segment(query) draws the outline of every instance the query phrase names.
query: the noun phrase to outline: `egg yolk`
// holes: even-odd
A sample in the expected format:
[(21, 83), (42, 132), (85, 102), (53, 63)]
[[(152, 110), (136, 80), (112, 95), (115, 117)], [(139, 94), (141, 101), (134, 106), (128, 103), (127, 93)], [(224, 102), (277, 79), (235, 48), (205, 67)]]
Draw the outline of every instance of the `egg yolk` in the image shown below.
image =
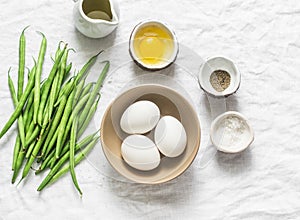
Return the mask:
[(135, 53), (138, 59), (142, 62), (146, 64), (157, 64), (162, 63), (168, 61), (171, 56), (174, 49), (173, 40), (172, 36), (168, 30), (163, 27), (156, 25), (151, 25), (140, 28), (135, 35), (133, 45)]

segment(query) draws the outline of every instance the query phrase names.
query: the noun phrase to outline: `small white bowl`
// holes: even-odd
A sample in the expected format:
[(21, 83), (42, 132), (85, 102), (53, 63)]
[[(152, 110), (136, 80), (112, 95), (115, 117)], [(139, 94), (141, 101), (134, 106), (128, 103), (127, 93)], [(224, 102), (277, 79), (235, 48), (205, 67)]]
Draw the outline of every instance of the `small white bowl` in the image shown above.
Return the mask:
[[(240, 113), (233, 111), (229, 111), (220, 115), (213, 121), (211, 125), (210, 136), (212, 142), (216, 147), (220, 151), (227, 153), (238, 153), (245, 150), (254, 140), (254, 133), (252, 129), (248, 123), (246, 118)], [(231, 117), (236, 118), (242, 123), (236, 124), (235, 122), (230, 124), (230, 126), (234, 126), (234, 125), (238, 126), (242, 125), (244, 132), (234, 131), (232, 130), (230, 134), (232, 138), (232, 144), (228, 140), (229, 131), (224, 129), (224, 121)]]
[[(241, 75), (237, 67), (234, 63), (234, 62), (227, 58), (219, 56), (217, 56), (209, 59), (201, 65), (199, 74), (198, 78), (201, 88), (207, 93), (213, 96), (218, 97), (226, 97), (230, 95), (231, 95), (237, 91), (240, 85), (241, 79)], [(231, 77), (231, 81), (229, 87), (224, 90), (225, 91), (220, 92), (216, 91), (212, 86), (210, 82), (210, 77), (212, 73), (217, 70), (221, 70), (225, 71), (229, 73)]]
[[(177, 38), (174, 32), (167, 24), (156, 20), (147, 20), (142, 22), (141, 22), (135, 26), (130, 36), (129, 45), (129, 51), (132, 58), (137, 64), (137, 65), (141, 67), (150, 70), (154, 70), (152, 71), (163, 69), (169, 66), (176, 60), (178, 52), (179, 52), (179, 47)], [(158, 26), (163, 29), (164, 29), (171, 35), (173, 43), (173, 51), (165, 57), (163, 61), (157, 64), (147, 64), (143, 62), (142, 61), (142, 60), (138, 58), (133, 47), (134, 39), (138, 31), (142, 28), (148, 26), (154, 26), (152, 25)]]

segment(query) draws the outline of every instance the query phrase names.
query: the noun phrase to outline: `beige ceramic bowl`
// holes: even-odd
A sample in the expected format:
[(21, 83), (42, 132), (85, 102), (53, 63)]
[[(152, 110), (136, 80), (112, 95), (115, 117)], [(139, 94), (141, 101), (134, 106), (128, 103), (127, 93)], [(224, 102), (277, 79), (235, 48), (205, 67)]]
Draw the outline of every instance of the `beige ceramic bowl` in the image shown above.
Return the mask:
[[(114, 169), (127, 178), (138, 183), (155, 184), (166, 182), (182, 174), (190, 165), (194, 159), (198, 151), (200, 143), (200, 125), (198, 117), (191, 104), (182, 96), (174, 90), (164, 86), (151, 84), (152, 85), (143, 85), (132, 88), (126, 91), (116, 98), (113, 102), (107, 109), (102, 120), (101, 127), (101, 142), (104, 153), (107, 159)], [(140, 100), (148, 100), (154, 102), (159, 108), (161, 112), (161, 116), (170, 115), (178, 119), (184, 125), (187, 135), (187, 145), (183, 154), (175, 158), (169, 158), (161, 156), (161, 163), (156, 169), (149, 171), (140, 171), (133, 168), (126, 164), (121, 155), (121, 144), (123, 139), (127, 136), (120, 128), (119, 122), (122, 115), (126, 108), (133, 103)], [(154, 134), (151, 132), (147, 135), (150, 137)]]

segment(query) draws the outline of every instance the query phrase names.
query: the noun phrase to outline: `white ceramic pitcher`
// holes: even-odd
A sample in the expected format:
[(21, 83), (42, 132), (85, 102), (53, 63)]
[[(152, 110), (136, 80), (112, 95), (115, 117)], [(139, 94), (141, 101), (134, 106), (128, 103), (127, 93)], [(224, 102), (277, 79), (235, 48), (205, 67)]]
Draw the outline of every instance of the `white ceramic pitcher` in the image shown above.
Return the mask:
[(73, 11), (73, 17), (75, 24), (76, 28), (83, 34), (88, 37), (93, 38), (100, 38), (104, 37), (108, 35), (118, 26), (119, 20), (119, 8), (117, 0), (75, 0), (75, 5)]

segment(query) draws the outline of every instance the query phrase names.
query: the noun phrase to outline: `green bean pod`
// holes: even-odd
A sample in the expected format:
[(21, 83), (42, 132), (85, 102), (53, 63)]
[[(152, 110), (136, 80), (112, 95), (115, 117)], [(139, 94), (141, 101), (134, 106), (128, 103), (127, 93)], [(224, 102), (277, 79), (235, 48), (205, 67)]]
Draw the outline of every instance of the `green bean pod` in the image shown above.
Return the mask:
[(58, 129), (59, 131), (57, 139), (56, 150), (56, 158), (59, 158), (60, 153), (62, 145), (62, 140), (64, 133), (64, 131), (68, 121), (68, 119), (72, 111), (73, 107), (73, 104), (75, 92), (73, 89), (73, 91), (68, 98), (66, 106), (60, 123)]
[(49, 107), (45, 109), (49, 110), (48, 111), (48, 121), (50, 121), (54, 107), (54, 103), (56, 99), (56, 93), (58, 89), (58, 85), (59, 75), (57, 75), (54, 80), (52, 84), (52, 86), (50, 92)]
[(76, 133), (77, 134), (78, 123), (78, 119), (75, 115), (75, 117), (72, 124), (70, 139), (70, 154), (69, 158), (70, 168), (71, 176), (74, 184), (76, 188), (80, 194), (81, 196), (82, 194), (82, 192), (79, 186), (76, 175), (75, 170), (75, 146), (77, 137)]
[(79, 100), (83, 98), (81, 97), (83, 97), (88, 93), (89, 93), (91, 89), (93, 86), (94, 85), (96, 84), (92, 82), (92, 83), (85, 84), (87, 85), (84, 87), (82, 92), (79, 98)]
[(56, 73), (59, 66), (60, 62), (65, 50), (66, 50), (67, 45), (66, 44), (64, 48), (58, 57), (58, 59), (56, 59), (54, 64), (51, 70), (47, 80), (45, 83), (46, 84), (40, 100), (40, 103), (38, 113), (38, 122), (41, 126), (42, 125), (43, 119), (44, 109), (46, 105), (50, 89)]
[(13, 175), (12, 179), (11, 183), (12, 181), (12, 184), (14, 184), (20, 170), (22, 166), (26, 152), (24, 150), (20, 150), (18, 154), (17, 160)]
[(47, 148), (44, 154), (43, 153), (43, 158), (47, 157), (51, 150), (52, 150), (54, 145), (55, 145), (57, 138), (58, 134), (58, 130), (56, 130), (51, 140), (50, 141), (50, 142), (46, 148)]
[(21, 148), (21, 143), (19, 135), (17, 135), (14, 148), (13, 155), (12, 170), (15, 170), (16, 165), (19, 152)]
[(50, 96), (49, 107), (47, 108), (49, 113), (48, 114), (49, 117), (48, 118), (50, 121), (54, 107), (54, 105), (57, 99), (63, 80), (65, 73), (66, 65), (69, 49), (67, 51), (66, 49), (61, 59), (61, 63), (57, 72), (59, 73), (56, 75), (51, 87)]
[[(26, 147), (25, 146), (25, 131), (23, 118), (22, 114), (20, 114), (17, 121), (18, 125), (18, 129), (20, 138), (22, 144), (22, 148)], [(9, 74), (8, 72), (8, 83), (11, 94), (15, 108), (18, 104), (18, 100), (14, 86), (11, 78)]]
[(81, 136), (84, 132), (89, 124), (95, 113), (97, 109), (98, 103), (100, 99), (100, 93), (99, 96), (97, 100), (92, 106), (90, 109), (90, 110), (87, 115), (87, 116), (82, 113), (80, 114), (79, 121), (79, 128), (80, 128), (78, 132), (78, 137), (82, 137)]
[(60, 46), (58, 46), (57, 50), (56, 50), (54, 62), (55, 62), (56, 59), (58, 59), (59, 55), (61, 52)]
[(36, 126), (33, 121), (33, 119), (29, 124), (28, 122), (29, 125), (27, 129), (26, 130), (26, 138), (24, 139), (28, 139), (30, 137)]
[[(69, 159), (69, 152), (68, 152), (64, 154), (64, 155), (58, 162), (51, 170), (44, 180), (42, 182), (38, 188), (37, 190), (40, 191), (44, 189), (50, 183), (52, 183), (58, 179), (58, 178), (69, 170), (69, 165), (68, 168), (63, 167), (59, 172), (59, 170), (64, 163)], [(79, 164), (85, 157), (93, 148), (97, 142), (98, 141), (98, 137), (96, 138), (94, 138), (93, 141), (88, 144), (79, 154), (75, 156), (75, 165)], [(76, 145), (76, 150), (78, 150), (82, 148), (83, 147), (79, 144)]]
[(71, 71), (72, 67), (72, 63), (68, 64), (66, 67), (65, 74), (63, 80), (64, 82), (66, 80), (68, 76)]
[(59, 96), (59, 91), (60, 91), (64, 81), (63, 82), (66, 72), (66, 71), (70, 71), (70, 68), (69, 70), (65, 69), (67, 68), (66, 65), (67, 60), (68, 56), (68, 50), (66, 50), (65, 53), (62, 58), (61, 64), (59, 69), (59, 73), (58, 86), (55, 94), (56, 100)]
[(65, 143), (66, 140), (70, 130), (73, 122), (73, 117), (74, 119), (75, 115), (77, 115), (84, 106), (86, 103), (88, 99), (90, 94), (86, 94), (76, 105), (74, 109), (71, 114), (70, 119), (69, 117), (68, 122), (66, 126), (62, 141), (62, 143)]
[(49, 118), (49, 111), (46, 110), (49, 109), (50, 100), (48, 99), (46, 103), (45, 110), (43, 116), (42, 126), (41, 126), (42, 128), (41, 133), (42, 135), (45, 130), (50, 121)]
[(76, 87), (75, 95), (74, 98), (76, 104), (77, 102), (78, 101), (81, 94), (82, 93), (85, 82), (85, 78), (84, 80), (80, 81)]
[[(92, 139), (96, 136), (94, 135), (98, 134), (98, 131), (93, 134), (87, 136), (78, 143), (80, 145), (84, 146), (88, 144), (88, 143), (92, 141)], [(51, 157), (51, 161), (49, 162), (48, 162), (47, 166), (50, 165), (48, 166), (52, 169), (54, 167), (56, 160), (56, 159), (54, 156), (53, 158), (55, 151), (52, 151), (50, 155), (46, 158)], [(69, 146), (70, 146), (69, 144), (71, 143), (67, 142), (64, 146), (62, 151), (61, 154), (62, 155), (63, 155), (67, 152), (69, 151)]]
[(46, 51), (47, 45), (47, 41), (43, 33), (39, 32), (42, 36), (42, 40), (41, 44), (38, 58), (36, 71), (35, 78), (34, 97), (34, 113), (33, 120), (36, 125), (37, 121), (38, 111), (39, 108), (41, 95), (40, 94), (41, 77), (43, 62), (44, 64), (44, 59)]
[(90, 110), (90, 109), (93, 104), (96, 97), (99, 92), (103, 82), (106, 76), (109, 69), (110, 64), (108, 60), (107, 62), (106, 60), (105, 65), (95, 85), (88, 101), (85, 108), (84, 108), (82, 113), (80, 114), (86, 116)]
[(101, 51), (97, 54), (89, 59), (87, 62), (82, 68), (79, 72), (76, 77), (76, 82), (80, 82), (81, 80), (85, 75), (91, 67), (95, 62), (99, 54), (100, 54), (104, 51), (103, 50)]
[(71, 78), (63, 87), (60, 91), (58, 97), (58, 98), (55, 104), (54, 103), (54, 107), (58, 106), (61, 99), (63, 95), (69, 96), (69, 95), (73, 90), (75, 86), (75, 82), (74, 78)]
[(26, 153), (25, 158), (28, 159), (31, 155), (34, 148), (36, 144), (36, 142), (32, 142), (28, 148)]
[(28, 26), (24, 28), (20, 36), (19, 41), (19, 60), (18, 77), (18, 84), (17, 95), (19, 101), (23, 93), (24, 80), (25, 62), (26, 41), (25, 34), (25, 30), (30, 26)]
[(39, 152), (41, 147), (44, 142), (46, 137), (47, 137), (48, 130), (46, 130), (43, 136), (39, 139), (35, 145), (35, 146), (29, 158), (28, 159), (26, 164), (23, 170), (22, 177), (21, 181), (22, 180), (27, 176), (30, 170), (31, 166), (33, 163)]
[(38, 136), (40, 132), (41, 128), (38, 126), (36, 126), (30, 136), (28, 136), (28, 139), (26, 135), (26, 145), (24, 146), (27, 146), (31, 144)]
[(57, 111), (53, 120), (50, 127), (49, 132), (46, 139), (42, 149), (42, 156), (46, 153), (48, 145), (53, 137), (54, 134), (58, 128), (59, 125), (61, 120), (62, 120), (62, 116), (64, 112), (66, 105), (67, 100), (66, 96), (63, 96), (62, 101), (61, 101)]
[[(28, 126), (26, 125), (31, 123), (28, 123), (32, 120), (33, 116), (33, 110), (32, 105), (34, 97), (34, 90), (32, 90), (28, 98), (28, 100), (26, 104), (25, 108), (23, 112), (23, 115), (25, 127), (25, 132), (27, 128)], [(32, 112), (32, 116), (31, 114)]]
[(23, 106), (24, 106), (29, 95), (34, 85), (34, 76), (35, 70), (36, 68), (34, 67), (32, 71), (32, 74), (30, 74), (30, 78), (28, 83), (22, 96), (18, 103), (18, 104), (15, 109), (15, 110), (3, 128), (0, 133), (0, 138), (2, 138), (4, 134), (5, 134), (15, 121), (18, 118), (22, 112)]
[[(35, 172), (36, 175), (40, 173), (45, 170), (48, 165), (51, 166), (49, 165), (52, 158), (53, 157), (46, 157), (46, 159), (44, 159), (38, 170)], [(50, 154), (53, 156), (55, 152), (54, 151)]]

